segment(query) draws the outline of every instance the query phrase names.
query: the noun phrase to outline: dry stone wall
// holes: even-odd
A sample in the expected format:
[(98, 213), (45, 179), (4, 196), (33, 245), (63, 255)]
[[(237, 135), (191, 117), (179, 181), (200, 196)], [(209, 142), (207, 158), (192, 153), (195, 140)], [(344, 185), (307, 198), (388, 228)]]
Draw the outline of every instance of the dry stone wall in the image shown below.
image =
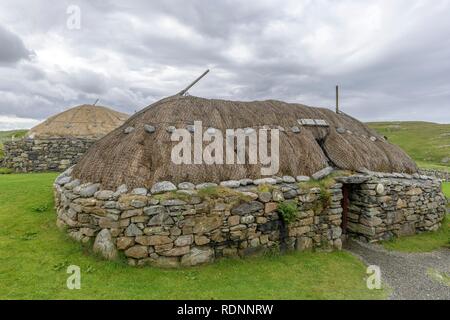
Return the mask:
[(77, 162), (78, 160), (96, 140), (89, 139), (62, 139), (47, 139), (43, 140), (33, 139), (28, 139), (6, 142), (4, 148), (5, 157), (2, 166), (10, 168), (17, 172), (31, 172), (54, 171), (63, 171)]
[[(94, 251), (111, 260), (123, 254), (131, 265), (150, 265), (166, 267), (191, 266), (210, 262), (222, 257), (239, 257), (266, 251), (305, 250), (329, 250), (342, 248), (343, 225), (349, 234), (371, 242), (424, 231), (433, 231), (439, 228), (445, 213), (446, 200), (441, 190), (440, 181), (426, 176), (368, 172), (345, 177), (323, 180), (319, 183), (303, 176), (296, 177), (284, 176), (253, 180), (225, 181), (219, 184), (207, 183), (196, 185), (186, 182), (175, 185), (168, 181), (158, 182), (150, 188), (136, 188), (130, 191), (125, 184), (114, 190), (103, 190), (99, 184), (81, 182), (71, 177), (71, 169), (68, 169), (56, 179), (54, 186), (58, 226), (66, 230), (70, 236), (78, 241), (92, 245)], [(343, 185), (349, 188), (347, 223), (343, 222)]]
[(423, 175), (431, 176), (446, 182), (450, 182), (450, 171), (443, 171), (431, 169), (420, 169), (419, 172), (422, 176)]
[[(188, 266), (211, 262), (218, 258), (245, 256), (268, 250), (303, 250), (317, 248), (328, 250), (341, 247), (341, 184), (335, 183), (325, 190), (320, 188), (301, 188), (294, 177), (274, 179), (227, 181), (218, 186), (210, 183), (195, 185), (185, 182), (176, 186), (169, 182), (159, 182), (149, 190), (142, 188), (130, 190), (124, 185), (115, 190), (101, 190), (99, 184), (83, 184), (70, 178), (70, 170), (58, 178), (55, 183), (57, 223), (60, 227), (65, 228), (70, 236), (79, 241), (93, 244), (93, 249), (109, 259), (115, 259), (121, 251), (126, 256), (130, 265), (151, 265), (167, 267)], [(296, 208), (297, 213), (294, 220), (286, 224), (277, 210), (279, 203), (292, 203)]]
[(409, 176), (411, 175), (376, 174), (364, 183), (351, 185), (350, 193), (350, 201), (348, 217), (348, 231), (365, 240), (372, 241), (385, 240), (394, 237), (409, 235), (425, 231), (435, 231), (440, 227), (446, 211), (446, 197), (441, 191), (441, 184), (439, 180), (420, 175)]

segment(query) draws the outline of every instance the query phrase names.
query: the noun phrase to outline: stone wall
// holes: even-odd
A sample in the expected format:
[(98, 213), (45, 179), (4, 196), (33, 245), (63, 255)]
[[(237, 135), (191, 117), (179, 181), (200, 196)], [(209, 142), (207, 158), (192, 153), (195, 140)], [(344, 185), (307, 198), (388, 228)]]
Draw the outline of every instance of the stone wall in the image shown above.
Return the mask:
[[(122, 251), (131, 265), (143, 265), (147, 264), (166, 267), (187, 266), (210, 262), (218, 258), (244, 256), (268, 250), (279, 250), (320, 248), (326, 250), (341, 248), (341, 184), (335, 183), (326, 188), (304, 188), (292, 177), (271, 179), (228, 181), (219, 186), (209, 183), (195, 186), (189, 183), (181, 183), (177, 187), (169, 182), (158, 183), (149, 190), (142, 188), (128, 190), (124, 185), (115, 190), (100, 190), (98, 184), (81, 184), (78, 180), (71, 180), (70, 170), (58, 178), (55, 183), (57, 223), (60, 227), (66, 228), (69, 235), (80, 242), (93, 243), (94, 251), (100, 252), (104, 257), (113, 259)], [(297, 210), (296, 218), (287, 224), (276, 209), (280, 203), (293, 203)]]
[(431, 176), (446, 182), (450, 182), (450, 171), (446, 172), (447, 171), (442, 171), (431, 169), (420, 169), (419, 172), (422, 176), (423, 175)]
[(53, 171), (62, 171), (66, 169), (77, 162), (77, 161), (95, 141), (91, 139), (64, 139), (47, 139), (43, 140), (33, 139), (25, 139), (7, 142), (4, 145), (4, 151), (5, 157), (3, 160), (2, 166), (10, 168), (17, 172), (30, 172)]
[(408, 175), (408, 178), (400, 176), (378, 174), (377, 176), (372, 176), (364, 183), (350, 185), (350, 201), (348, 217), (348, 231), (365, 240), (374, 241), (389, 239), (395, 237), (413, 234), (424, 231), (434, 231), (439, 228), (446, 211), (446, 197), (441, 191), (441, 184), (438, 180), (422, 176), (414, 178)]
[[(99, 184), (90, 183), (82, 184), (71, 176), (70, 168), (56, 179), (54, 186), (58, 226), (65, 229), (71, 237), (84, 243), (92, 244), (94, 250), (109, 259), (115, 259), (121, 251), (131, 265), (151, 265), (168, 267), (189, 266), (210, 262), (221, 257), (238, 257), (265, 251), (304, 250), (310, 249), (321, 250), (341, 249), (342, 241), (343, 187), (349, 187), (349, 202), (347, 216), (347, 230), (350, 235), (369, 241), (376, 241), (424, 231), (438, 230), (445, 213), (446, 198), (441, 191), (440, 181), (426, 176), (369, 172), (343, 177), (318, 181), (301, 176), (295, 178), (289, 176), (253, 180), (225, 181), (219, 184), (207, 183), (197, 185), (187, 182), (176, 185), (167, 181), (159, 182), (149, 189), (141, 188), (130, 190), (124, 184), (115, 190), (102, 190)], [(286, 207), (290, 207), (293, 215), (289, 215)]]

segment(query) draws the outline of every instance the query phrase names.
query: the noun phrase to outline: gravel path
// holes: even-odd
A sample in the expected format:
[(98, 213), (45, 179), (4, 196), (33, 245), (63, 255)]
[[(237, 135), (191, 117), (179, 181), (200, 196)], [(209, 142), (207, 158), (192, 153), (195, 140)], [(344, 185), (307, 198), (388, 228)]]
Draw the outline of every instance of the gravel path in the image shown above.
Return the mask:
[(389, 299), (396, 300), (410, 299), (419, 300), (439, 299), (450, 300), (450, 287), (441, 282), (434, 279), (429, 275), (429, 271), (432, 270), (442, 273), (450, 274), (450, 250), (445, 248), (429, 253), (405, 253), (394, 251), (387, 251), (381, 245), (362, 243), (358, 241), (348, 240), (344, 248), (359, 257), (368, 265), (376, 265), (380, 267), (381, 271), (382, 282), (387, 284), (393, 291)]

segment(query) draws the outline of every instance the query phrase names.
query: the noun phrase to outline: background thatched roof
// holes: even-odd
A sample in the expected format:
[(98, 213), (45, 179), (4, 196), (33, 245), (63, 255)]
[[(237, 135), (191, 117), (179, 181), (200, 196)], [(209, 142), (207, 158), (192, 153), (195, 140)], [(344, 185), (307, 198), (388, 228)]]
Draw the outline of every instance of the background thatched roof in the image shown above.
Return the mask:
[[(355, 170), (363, 168), (375, 171), (392, 172), (415, 172), (417, 168), (414, 162), (399, 148), (386, 141), (379, 135), (362, 123), (349, 116), (335, 113), (329, 109), (317, 108), (271, 100), (266, 101), (242, 102), (207, 99), (190, 96), (185, 97), (173, 96), (159, 101), (135, 114), (119, 128), (115, 130), (99, 141), (88, 151), (74, 168), (73, 175), (85, 182), (101, 182), (103, 187), (112, 189), (124, 183), (130, 187), (145, 186), (149, 187), (157, 181), (168, 180), (175, 182), (188, 181), (196, 183), (205, 182), (215, 182), (233, 179), (260, 177), (260, 165), (176, 165), (171, 162), (171, 149), (176, 143), (170, 141), (170, 133), (166, 130), (169, 125), (184, 129), (195, 120), (202, 120), (204, 130), (211, 127), (223, 130), (267, 125), (284, 127), (286, 131), (280, 133), (280, 170), (278, 175), (310, 175), (330, 164), (343, 169)], [(302, 126), (300, 133), (293, 133), (290, 128), (298, 125), (297, 119), (325, 119), (331, 125), (327, 128)], [(146, 124), (156, 126), (156, 132), (150, 134), (143, 129)], [(336, 128), (344, 128), (350, 132), (338, 133)], [(136, 128), (130, 133), (124, 133), (128, 127)], [(376, 141), (372, 141), (369, 137), (377, 137)]]
[(27, 133), (27, 137), (32, 138), (66, 138), (70, 137), (79, 138), (98, 138), (105, 135), (124, 123), (129, 116), (126, 114), (118, 112), (106, 107), (90, 105), (80, 105), (55, 115), (49, 118), (40, 124), (34, 127)]

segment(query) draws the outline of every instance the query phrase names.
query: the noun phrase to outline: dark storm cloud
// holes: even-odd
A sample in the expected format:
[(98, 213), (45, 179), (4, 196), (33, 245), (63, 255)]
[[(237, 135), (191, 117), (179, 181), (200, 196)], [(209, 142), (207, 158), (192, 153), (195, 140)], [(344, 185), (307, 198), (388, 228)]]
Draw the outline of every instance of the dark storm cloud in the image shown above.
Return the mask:
[(0, 52), (0, 64), (8, 64), (15, 63), (23, 59), (28, 59), (32, 53), (26, 48), (22, 40), (15, 34), (0, 24), (0, 43), (1, 47)]
[[(0, 60), (9, 61), (0, 65), (0, 115), (42, 119), (76, 104), (89, 103), (100, 97), (102, 104), (131, 113), (162, 97), (176, 93), (207, 68), (212, 72), (191, 90), (191, 94), (209, 97), (242, 100), (276, 99), (332, 108), (334, 103), (334, 85), (341, 84), (343, 110), (363, 120), (422, 120), (450, 122), (450, 85), (447, 79), (450, 72), (450, 23), (448, 17), (450, 1), (438, 0), (432, 2), (397, 0), (339, 1), (323, 0), (307, 1), (181, 1), (60, 1), (49, 7), (46, 1), (11, 0), (0, 3), (0, 25), (15, 31), (15, 35), (0, 28), (0, 40), (7, 35), (14, 45), (0, 49)], [(68, 5), (78, 5), (81, 11), (81, 30), (71, 30), (66, 27)], [(28, 47), (35, 52), (35, 58), (28, 60)]]

